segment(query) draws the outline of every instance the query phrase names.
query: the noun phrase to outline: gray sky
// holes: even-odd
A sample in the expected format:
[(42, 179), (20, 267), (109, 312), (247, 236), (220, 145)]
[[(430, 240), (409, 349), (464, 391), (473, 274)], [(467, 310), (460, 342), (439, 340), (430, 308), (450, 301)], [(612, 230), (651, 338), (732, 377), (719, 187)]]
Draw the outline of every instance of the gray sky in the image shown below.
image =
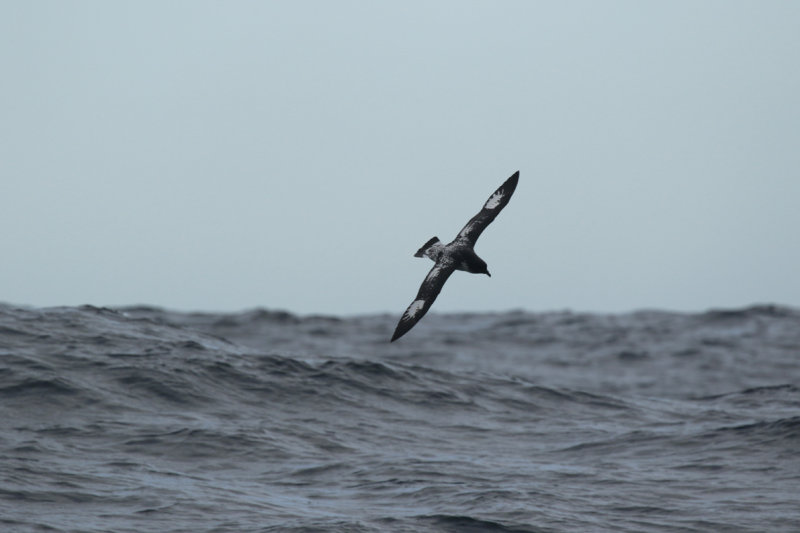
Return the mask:
[(515, 197), (475, 246), (494, 277), (453, 274), (433, 311), (530, 310), (563, 309), (613, 311), (647, 308), (695, 310), (770, 302), (800, 306), (800, 2), (705, 1), (637, 2), (426, 1), (206, 2), (8, 1), (0, 3), (0, 252), (0, 301), (37, 305), (119, 305), (145, 303), (180, 309), (234, 310), (258, 306), (308, 313), (403, 312), (432, 263), (411, 256), (431, 235), (449, 241), (511, 172), (522, 171)]

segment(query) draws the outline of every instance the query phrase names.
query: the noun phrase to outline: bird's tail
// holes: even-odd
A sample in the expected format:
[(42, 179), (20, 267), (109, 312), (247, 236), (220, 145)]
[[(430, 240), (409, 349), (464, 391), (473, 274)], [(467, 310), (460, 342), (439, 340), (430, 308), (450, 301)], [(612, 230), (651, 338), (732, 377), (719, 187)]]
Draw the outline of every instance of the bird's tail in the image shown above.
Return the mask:
[(441, 245), (441, 242), (438, 237), (434, 236), (423, 245), (414, 255), (416, 257), (422, 257), (426, 255), (426, 252), (432, 248), (437, 245)]

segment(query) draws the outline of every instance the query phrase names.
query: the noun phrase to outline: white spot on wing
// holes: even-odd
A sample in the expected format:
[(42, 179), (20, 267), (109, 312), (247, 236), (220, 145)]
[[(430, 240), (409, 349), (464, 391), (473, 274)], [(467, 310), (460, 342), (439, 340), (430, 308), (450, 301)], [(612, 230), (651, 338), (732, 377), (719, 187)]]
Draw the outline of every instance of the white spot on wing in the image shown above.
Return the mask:
[(424, 300), (415, 300), (409, 307), (405, 313), (409, 318), (413, 318), (424, 306), (425, 302)]
[(504, 195), (500, 190), (491, 196), (487, 201), (484, 207), (487, 209), (493, 209), (497, 207), (500, 203)]

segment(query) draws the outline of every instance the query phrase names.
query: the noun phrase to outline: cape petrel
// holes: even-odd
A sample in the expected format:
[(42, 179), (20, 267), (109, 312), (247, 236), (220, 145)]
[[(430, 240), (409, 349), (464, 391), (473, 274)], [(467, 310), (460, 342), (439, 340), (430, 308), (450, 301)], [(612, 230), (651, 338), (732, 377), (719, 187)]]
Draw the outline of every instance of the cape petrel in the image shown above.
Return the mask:
[(487, 200), (479, 213), (470, 219), (453, 241), (446, 245), (442, 244), (438, 237), (433, 237), (415, 253), (415, 257), (428, 256), (435, 264), (422, 283), (415, 299), (409, 306), (401, 317), (390, 342), (395, 341), (409, 331), (427, 312), (437, 297), (446, 281), (454, 270), (462, 270), (470, 273), (491, 275), (488, 270), (486, 262), (477, 255), (473, 248), (480, 235), (508, 203), (518, 183), (519, 171), (517, 171), (504, 182)]

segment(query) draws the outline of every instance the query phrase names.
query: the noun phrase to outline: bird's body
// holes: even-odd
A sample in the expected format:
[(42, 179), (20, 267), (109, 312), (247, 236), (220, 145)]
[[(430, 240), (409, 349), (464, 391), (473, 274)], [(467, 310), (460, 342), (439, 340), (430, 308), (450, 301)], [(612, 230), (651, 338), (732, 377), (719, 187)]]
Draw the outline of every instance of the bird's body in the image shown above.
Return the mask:
[(447, 245), (443, 245), (436, 236), (434, 237), (415, 254), (415, 257), (428, 257), (435, 262), (446, 259), (448, 263), (452, 262), (456, 269), (466, 271), (472, 273), (485, 273), (489, 275), (486, 264), (474, 251), (471, 245), (463, 239), (456, 239)]
[(486, 262), (475, 253), (474, 246), (481, 233), (507, 204), (517, 185), (519, 174), (518, 170), (498, 188), (486, 202), (480, 212), (469, 221), (452, 242), (446, 245), (442, 244), (438, 237), (433, 237), (420, 248), (414, 256), (419, 257), (429, 257), (435, 263), (423, 282), (415, 299), (409, 306), (401, 318), (391, 340), (394, 341), (409, 331), (424, 315), (433, 303), (449, 276), (456, 270), (462, 270), (470, 273), (491, 275), (488, 270)]

